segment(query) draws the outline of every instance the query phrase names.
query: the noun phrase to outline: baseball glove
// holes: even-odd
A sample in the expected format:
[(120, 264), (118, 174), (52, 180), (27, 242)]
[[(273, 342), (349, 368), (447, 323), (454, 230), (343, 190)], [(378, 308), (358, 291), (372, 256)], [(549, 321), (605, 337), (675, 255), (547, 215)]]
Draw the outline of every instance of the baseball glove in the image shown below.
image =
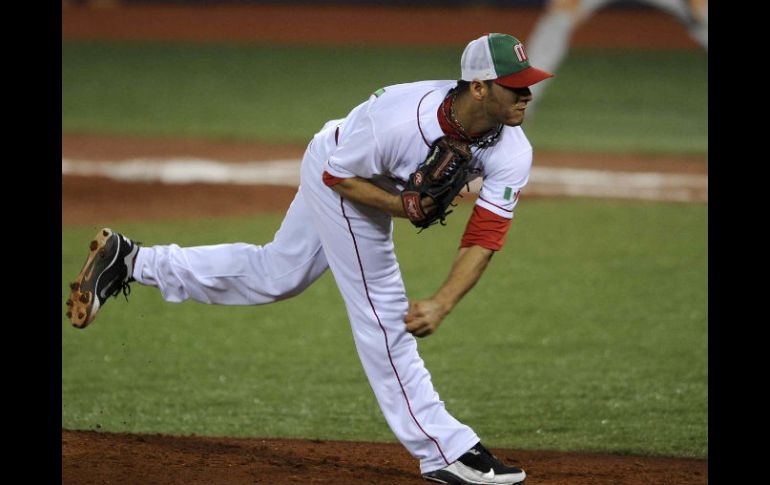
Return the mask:
[[(445, 226), (445, 217), (453, 211), (447, 210), (466, 183), (471, 157), (470, 147), (462, 142), (445, 136), (438, 139), (431, 145), (427, 158), (410, 177), (404, 189), (401, 193), (401, 198), (406, 215), (416, 227), (424, 229), (438, 222)], [(426, 211), (422, 201), (424, 197), (430, 197), (435, 203), (434, 209)]]

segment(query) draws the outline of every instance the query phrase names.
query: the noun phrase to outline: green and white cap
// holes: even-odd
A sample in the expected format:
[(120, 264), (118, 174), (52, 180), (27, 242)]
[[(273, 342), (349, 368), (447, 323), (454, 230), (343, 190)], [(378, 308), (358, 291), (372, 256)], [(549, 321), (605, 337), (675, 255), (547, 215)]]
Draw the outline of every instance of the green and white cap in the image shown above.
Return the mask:
[(512, 88), (520, 88), (527, 87), (553, 76), (551, 73), (532, 67), (526, 54), (522, 43), (514, 37), (506, 34), (490, 33), (470, 42), (466, 47), (461, 58), (461, 79), (465, 81), (482, 80), (493, 80), (498, 84)]

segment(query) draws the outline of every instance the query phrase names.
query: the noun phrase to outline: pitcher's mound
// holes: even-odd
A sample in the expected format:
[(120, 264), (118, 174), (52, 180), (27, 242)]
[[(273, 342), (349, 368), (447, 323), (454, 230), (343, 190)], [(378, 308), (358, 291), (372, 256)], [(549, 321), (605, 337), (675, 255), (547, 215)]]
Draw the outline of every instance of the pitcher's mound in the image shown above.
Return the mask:
[[(71, 485), (109, 484), (174, 485), (250, 485), (259, 484), (282, 485), (311, 484), (334, 485), (425, 485), (429, 483), (421, 479), (418, 464), (400, 444), (307, 440), (151, 435), (62, 430), (62, 484)], [(707, 460), (643, 457), (514, 450), (491, 448), (492, 452), (506, 463), (524, 468), (528, 474), (526, 485), (628, 485), (651, 484), (682, 485), (706, 485), (708, 480)]]

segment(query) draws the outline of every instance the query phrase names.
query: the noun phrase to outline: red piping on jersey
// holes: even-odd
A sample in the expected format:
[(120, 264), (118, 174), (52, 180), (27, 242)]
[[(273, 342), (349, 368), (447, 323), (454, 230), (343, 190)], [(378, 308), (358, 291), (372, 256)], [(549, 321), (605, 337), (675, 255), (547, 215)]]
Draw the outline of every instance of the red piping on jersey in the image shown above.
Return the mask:
[(400, 387), (408, 409), (411, 416), (415, 423), (423, 434), (433, 442), (447, 465), (450, 464), (443, 452), (437, 440), (428, 434), (420, 424), (417, 419), (413, 411), (408, 397), (392, 358), (389, 346), (388, 334), (381, 322), (370, 296), (359, 251), (354, 233), (353, 232), (351, 223), (345, 212), (344, 205), (344, 200), (341, 196), (340, 203), (342, 214), (346, 221), (353, 241), (364, 286), (365, 293), (374, 314), (384, 337), (385, 345), (389, 361)]
[[(322, 181), (326, 186), (330, 187), (339, 183), (346, 179), (346, 178), (337, 177), (330, 174), (325, 170), (322, 175)], [(339, 134), (339, 126), (337, 126), (335, 130), (335, 144), (338, 144)]]
[(506, 209), (496, 204), (490, 202), (483, 198), (484, 197), (479, 196), (478, 198), (489, 204), (502, 210), (508, 212), (513, 212), (512, 209)]
[(425, 136), (421, 128), (420, 121), (420, 115), (419, 115), (421, 103), (425, 98), (426, 96), (436, 90), (431, 90), (422, 97), (419, 102), (417, 108), (417, 120), (418, 128), (423, 139), (426, 145), (426, 146), (430, 147), (430, 143)]
[(446, 135), (459, 140), (464, 139), (460, 131), (445, 114), (451, 112), (453, 100), (451, 96), (447, 96), (439, 105), (437, 112), (437, 119), (442, 130)]

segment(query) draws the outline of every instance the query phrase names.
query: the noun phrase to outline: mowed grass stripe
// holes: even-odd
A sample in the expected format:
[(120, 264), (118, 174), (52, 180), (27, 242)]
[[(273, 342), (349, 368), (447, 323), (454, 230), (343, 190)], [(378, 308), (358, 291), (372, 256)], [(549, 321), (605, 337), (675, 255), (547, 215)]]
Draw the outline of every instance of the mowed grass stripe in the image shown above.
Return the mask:
[[(304, 143), (328, 120), (342, 117), (376, 90), (387, 85), (429, 79), (458, 79), (460, 50), (454, 49), (420, 48), (342, 48), (259, 45), (64, 42), (62, 48), (62, 129), (69, 133), (107, 133), (158, 136), (183, 136)], [(625, 50), (572, 50), (525, 128), (536, 149), (595, 151), (626, 153), (672, 153), (706, 155), (708, 150), (707, 56), (700, 51), (640, 52)]]

